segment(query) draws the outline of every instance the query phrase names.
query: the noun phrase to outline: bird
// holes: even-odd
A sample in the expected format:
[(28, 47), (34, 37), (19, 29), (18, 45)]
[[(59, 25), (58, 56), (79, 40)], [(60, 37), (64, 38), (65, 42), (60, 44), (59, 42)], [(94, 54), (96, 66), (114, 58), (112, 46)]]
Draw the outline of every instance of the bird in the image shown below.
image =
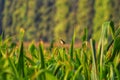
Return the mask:
[(61, 39), (60, 38), (60, 42), (63, 46), (65, 43), (65, 41)]

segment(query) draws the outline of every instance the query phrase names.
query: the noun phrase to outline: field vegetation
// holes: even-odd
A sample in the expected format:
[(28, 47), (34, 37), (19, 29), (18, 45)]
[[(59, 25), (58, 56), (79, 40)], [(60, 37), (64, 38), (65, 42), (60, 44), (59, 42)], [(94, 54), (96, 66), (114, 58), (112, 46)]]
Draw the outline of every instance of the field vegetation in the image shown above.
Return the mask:
[(83, 40), (80, 47), (75, 47), (74, 43), (76, 38), (75, 31), (71, 42), (71, 43), (69, 47), (65, 47), (64, 44), (59, 46), (54, 46), (54, 42), (51, 42), (49, 47), (45, 48), (44, 46), (44, 42), (40, 41), (38, 45), (37, 44), (36, 46), (34, 42), (29, 43), (27, 48), (26, 46), (25, 48), (24, 35), (26, 34), (23, 29), (20, 30), (18, 42), (14, 42), (13, 38), (16, 38), (16, 36), (9, 37), (4, 39), (3, 41), (2, 36), (1, 34), (0, 39), (0, 80), (120, 80), (120, 28), (116, 29), (115, 30), (114, 24), (112, 21), (108, 22), (103, 23), (102, 28), (101, 35), (98, 42), (91, 38), (90, 41), (87, 41), (87, 36), (86, 32), (84, 33)]

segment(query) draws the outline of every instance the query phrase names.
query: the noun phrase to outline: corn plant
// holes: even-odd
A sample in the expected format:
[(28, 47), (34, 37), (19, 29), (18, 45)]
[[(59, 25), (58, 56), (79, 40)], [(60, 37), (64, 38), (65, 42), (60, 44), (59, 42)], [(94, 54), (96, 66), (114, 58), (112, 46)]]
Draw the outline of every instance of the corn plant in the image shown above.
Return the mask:
[(24, 29), (21, 29), (19, 35), (19, 41), (17, 42), (13, 41), (13, 38), (16, 36), (5, 38), (3, 41), (2, 36), (1, 34), (0, 39), (0, 80), (120, 80), (120, 32), (120, 28), (116, 29), (115, 30), (114, 25), (112, 21), (108, 22), (103, 23), (102, 27), (101, 36), (98, 42), (91, 38), (90, 41), (87, 41), (87, 31), (85, 28), (85, 32), (83, 36), (82, 42), (80, 47), (76, 48), (74, 47), (75, 39), (75, 33), (74, 35), (71, 42), (70, 47), (69, 49), (65, 47), (59, 46), (58, 47), (54, 46), (54, 41), (52, 41), (50, 47), (48, 48), (44, 48), (44, 43), (40, 42), (38, 46), (35, 45), (34, 41), (31, 42), (28, 47), (24, 47)]

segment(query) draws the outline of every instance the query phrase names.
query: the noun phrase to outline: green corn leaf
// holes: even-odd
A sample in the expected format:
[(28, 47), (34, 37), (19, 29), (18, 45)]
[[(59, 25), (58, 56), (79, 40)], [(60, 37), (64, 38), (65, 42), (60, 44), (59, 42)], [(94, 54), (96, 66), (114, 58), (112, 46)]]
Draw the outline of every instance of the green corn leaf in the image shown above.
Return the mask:
[(24, 54), (23, 47), (24, 49), (23, 44), (23, 42), (21, 42), (20, 51), (19, 55), (20, 54), (19, 56), (17, 68), (18, 71), (20, 76), (23, 77), (25, 77), (24, 66)]
[(45, 68), (44, 55), (43, 46), (41, 42), (39, 45), (40, 57), (41, 65), (41, 69), (44, 69)]
[(110, 24), (108, 24), (111, 30), (113, 38), (115, 38), (115, 30), (114, 27), (115, 29), (114, 24), (111, 20), (109, 23)]
[(112, 56), (110, 60), (111, 61), (113, 61), (116, 55), (118, 55), (118, 54), (120, 50), (120, 36), (119, 36), (115, 39), (113, 49)]
[[(98, 64), (100, 61), (100, 80), (103, 78), (103, 65), (105, 61), (104, 62), (104, 58), (111, 45), (112, 45), (115, 38), (115, 32), (114, 25), (112, 21), (109, 21), (102, 24), (102, 30), (101, 37), (99, 42), (98, 51)], [(113, 41), (112, 39), (109, 43), (109, 37), (111, 37), (112, 34), (113, 39)], [(109, 28), (111, 30), (111, 35), (109, 34)]]
[(95, 40), (90, 39), (91, 46), (92, 50), (92, 53), (93, 63), (96, 64), (96, 51), (95, 44)]
[(62, 67), (60, 66), (62, 65), (58, 64), (55, 66), (54, 75), (58, 75), (56, 74), (58, 73), (60, 68)]
[(9, 63), (12, 69), (12, 70), (14, 73), (16, 79), (19, 80), (19, 74), (15, 65), (11, 60), (12, 59), (8, 58)]
[(76, 58), (77, 65), (80, 65), (81, 64), (80, 61), (78, 54), (77, 53), (75, 54)]
[(37, 53), (37, 49), (35, 45), (34, 46), (34, 42), (32, 42), (29, 46), (29, 48), (28, 48), (32, 56), (32, 58), (38, 58), (36, 54)]
[(26, 56), (24, 56), (28, 62), (30, 62), (31, 65), (36, 65), (36, 64), (33, 60)]
[(95, 44), (95, 40), (90, 39), (91, 46), (92, 50), (92, 60), (93, 58), (92, 62), (93, 60), (92, 69), (92, 77), (91, 75), (92, 80), (98, 80), (97, 77), (97, 70), (96, 61), (97, 63), (96, 58), (96, 53)]
[(68, 76), (70, 71), (68, 68), (65, 72), (66, 72), (64, 78), (64, 80), (68, 80)]
[(59, 49), (58, 51), (58, 55), (57, 60), (61, 60), (62, 61), (61, 53)]
[(114, 41), (115, 40), (111, 40), (108, 44), (106, 48), (106, 50), (107, 52), (112, 45)]
[(115, 76), (113, 66), (111, 63), (110, 68), (110, 80), (115, 80)]
[(48, 72), (46, 72), (46, 77), (47, 75), (46, 80), (58, 80), (52, 73)]
[(49, 49), (51, 52), (54, 46), (54, 42), (56, 41), (52, 40), (50, 43)]
[[(45, 59), (44, 61), (44, 54), (42, 41), (39, 45), (40, 58), (41, 64), (41, 68), (39, 69), (45, 69), (45, 61), (44, 63)], [(42, 80), (46, 80), (46, 76), (44, 72), (40, 75), (39, 74), (39, 78)]]
[(74, 75), (73, 76), (73, 80), (79, 79), (82, 80), (83, 79), (82, 76), (78, 75), (81, 73), (82, 66), (80, 65), (77, 70), (76, 70)]
[(59, 54), (58, 52), (59, 56), (59, 59), (63, 61), (65, 61), (67, 59), (66, 55), (65, 48), (61, 48), (60, 50), (59, 48)]
[(35, 73), (31, 78), (31, 80), (36, 80), (34, 79), (41, 80), (47, 80), (45, 79), (44, 79), (42, 75), (43, 75), (44, 72), (44, 75), (47, 70), (45, 69), (40, 69), (39, 71), (35, 72)]
[(85, 41), (87, 41), (88, 35), (88, 31), (86, 27), (84, 30), (84, 34), (83, 34), (82, 39), (83, 43)]
[[(109, 22), (110, 21), (103, 23), (103, 25), (102, 25), (102, 33), (101, 34), (100, 42), (99, 42), (99, 49), (100, 49), (101, 42), (103, 45), (107, 47), (103, 51), (108, 51), (109, 48), (109, 49), (113, 42), (115, 38), (115, 29), (114, 29), (114, 23), (112, 21)], [(111, 30), (111, 34), (112, 34), (113, 40), (111, 40), (110, 43), (108, 39), (110, 35), (109, 35), (109, 28)], [(102, 43), (103, 41), (104, 43)], [(108, 42), (109, 42), (109, 43)], [(107, 45), (108, 44), (108, 45)]]
[(73, 60), (73, 58), (74, 46), (75, 35), (74, 33), (72, 40), (70, 48), (70, 59)]
[(33, 55), (34, 53), (34, 51), (36, 48), (34, 44), (34, 42), (32, 42), (29, 46), (29, 50)]
[(120, 35), (120, 28), (118, 28), (115, 33), (115, 37), (118, 37), (116, 36)]
[[(113, 49), (114, 52), (115, 53), (120, 51), (120, 36), (119, 36), (115, 39), (114, 43), (114, 47), (113, 48), (114, 50)], [(114, 54), (113, 53), (113, 55), (114, 55)]]
[(37, 76), (42, 75), (44, 73), (45, 73), (47, 77), (45, 77), (47, 78), (43, 80), (56, 80), (58, 79), (54, 76), (53, 75), (53, 74), (49, 72), (49, 71), (45, 69), (43, 69), (39, 70), (39, 71), (34, 74), (36, 75), (33, 75), (31, 79), (34, 80), (36, 79), (39, 80), (43, 79), (38, 77), (37, 79)]
[(111, 32), (111, 33), (113, 37), (113, 40), (115, 38), (115, 34), (114, 23), (112, 21), (108, 21), (104, 23), (103, 22), (102, 29), (102, 35), (100, 35), (104, 37), (102, 38), (108, 38), (108, 37), (109, 32), (108, 34), (110, 28)]
[(116, 55), (113, 63), (114, 67), (113, 65), (114, 71), (115, 74), (116, 72), (116, 79), (120, 80), (120, 51), (117, 56)]

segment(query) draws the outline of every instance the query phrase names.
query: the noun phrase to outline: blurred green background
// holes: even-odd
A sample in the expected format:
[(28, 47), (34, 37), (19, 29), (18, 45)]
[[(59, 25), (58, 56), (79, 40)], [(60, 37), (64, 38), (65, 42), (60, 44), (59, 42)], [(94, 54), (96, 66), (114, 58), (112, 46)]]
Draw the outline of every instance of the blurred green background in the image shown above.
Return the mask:
[(102, 23), (106, 21), (111, 20), (115, 23), (115, 26), (116, 28), (120, 26), (120, 0), (0, 0), (0, 35), (3, 31), (5, 35), (6, 36), (17, 35), (19, 32), (20, 28), (24, 28), (25, 30), (25, 41), (30, 41), (34, 39), (34, 40), (38, 41), (41, 39), (47, 42), (54, 39), (56, 40), (61, 38), (69, 42), (73, 36), (74, 30), (76, 34), (76, 40), (80, 41), (84, 32), (85, 27), (88, 31), (88, 35), (87, 39), (89, 39), (92, 37), (96, 39), (97, 40), (100, 36), (100, 32)]

